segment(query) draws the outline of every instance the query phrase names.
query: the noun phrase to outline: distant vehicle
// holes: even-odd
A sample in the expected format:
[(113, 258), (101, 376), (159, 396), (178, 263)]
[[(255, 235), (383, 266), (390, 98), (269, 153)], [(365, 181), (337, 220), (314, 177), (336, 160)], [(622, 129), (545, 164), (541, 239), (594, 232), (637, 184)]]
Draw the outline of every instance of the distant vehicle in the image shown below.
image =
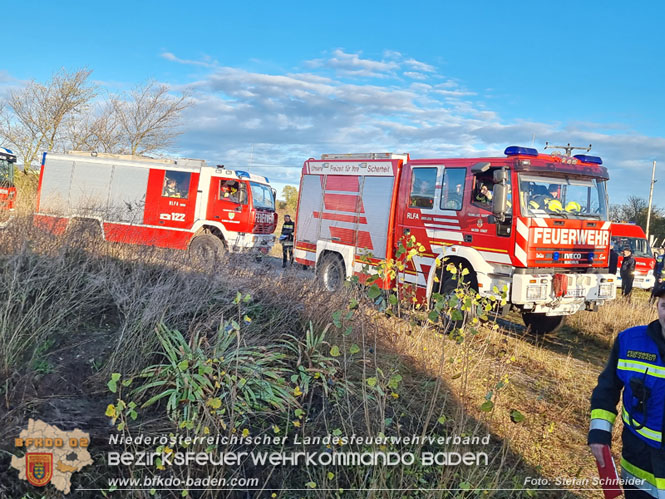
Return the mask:
[(16, 162), (16, 157), (11, 150), (0, 146), (0, 222), (7, 220), (15, 208), (16, 194), (16, 188), (14, 184), (14, 165)]
[[(649, 289), (653, 288), (655, 281), (654, 273), (655, 263), (654, 257), (643, 230), (639, 225), (619, 223), (612, 223), (611, 229), (612, 239), (615, 245), (615, 249), (619, 251), (618, 268), (619, 269), (623, 260), (623, 254), (621, 250), (626, 247), (631, 248), (636, 265), (633, 287), (643, 289)], [(619, 271), (617, 269), (617, 286), (620, 287), (622, 282)]]
[[(607, 273), (610, 240), (606, 188), (609, 177), (600, 157), (584, 155), (569, 156), (540, 154), (535, 149), (510, 146), (501, 157), (411, 159), (408, 154), (377, 153), (359, 154), (326, 154), (319, 159), (309, 158), (303, 166), (300, 186), (294, 255), (298, 263), (315, 267), (324, 285), (334, 291), (345, 279), (355, 275), (364, 283), (376, 271), (382, 260), (396, 258), (401, 240), (413, 236), (426, 250), (408, 262), (399, 283), (412, 285), (421, 303), (428, 304), (433, 293), (451, 294), (456, 286), (455, 277), (440, 263), (444, 260), (466, 268), (469, 286), (482, 296), (497, 296), (504, 287), (508, 289), (508, 303), (520, 311), (524, 321), (536, 333), (552, 331), (561, 324), (563, 316), (582, 310), (596, 310), (599, 305), (615, 297), (614, 276)], [(376, 284), (385, 289), (395, 286), (394, 280), (387, 279)], [(372, 264), (367, 272), (367, 257)]]
[(108, 241), (189, 250), (204, 257), (214, 258), (225, 252), (257, 251), (268, 253), (274, 242), (273, 233), (276, 227), (275, 193), (266, 177), (206, 164), (204, 160), (182, 159), (154, 159), (143, 157), (84, 152), (72, 152), (65, 154), (45, 153), (42, 160), (34, 223), (56, 234), (64, 233), (72, 224), (83, 223)]

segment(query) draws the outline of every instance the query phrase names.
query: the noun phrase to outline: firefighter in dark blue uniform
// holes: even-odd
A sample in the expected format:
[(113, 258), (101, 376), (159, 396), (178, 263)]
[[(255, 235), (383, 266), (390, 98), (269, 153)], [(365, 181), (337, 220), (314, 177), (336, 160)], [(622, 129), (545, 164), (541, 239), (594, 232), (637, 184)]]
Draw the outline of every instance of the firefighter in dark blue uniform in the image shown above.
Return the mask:
[[(656, 293), (659, 319), (645, 326), (636, 326), (619, 333), (614, 343), (608, 363), (599, 377), (591, 398), (591, 421), (588, 442), (596, 459), (603, 465), (602, 448), (611, 444), (612, 427), (617, 415), (623, 420), (621, 473), (627, 498), (651, 498), (665, 499), (665, 449), (663, 437), (665, 422), (665, 287), (661, 287)], [(622, 410), (617, 414), (617, 405), (623, 392)]]
[(293, 253), (294, 235), (295, 225), (288, 214), (284, 216), (284, 220), (281, 232), (280, 240), (283, 250), (283, 262), (282, 267), (285, 268), (288, 261), (291, 266), (293, 262)]

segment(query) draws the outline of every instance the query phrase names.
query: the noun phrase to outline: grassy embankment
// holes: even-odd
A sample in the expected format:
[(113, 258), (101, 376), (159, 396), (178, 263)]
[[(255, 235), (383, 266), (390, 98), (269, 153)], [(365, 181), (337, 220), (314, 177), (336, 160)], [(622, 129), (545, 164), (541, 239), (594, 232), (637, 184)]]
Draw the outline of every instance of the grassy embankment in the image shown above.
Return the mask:
[[(32, 416), (67, 429), (79, 427), (93, 436), (91, 452), (96, 463), (73, 476), (74, 488), (107, 488), (106, 477), (180, 476), (256, 477), (263, 495), (302, 496), (441, 497), (440, 489), (462, 489), (448, 494), (461, 497), (592, 496), (594, 492), (519, 492), (489, 489), (522, 489), (525, 477), (595, 477), (595, 467), (586, 448), (588, 398), (617, 331), (655, 317), (642, 294), (629, 306), (619, 300), (596, 313), (577, 313), (559, 333), (536, 341), (509, 323), (467, 329), (454, 339), (443, 335), (416, 312), (389, 317), (377, 309), (361, 289), (330, 296), (296, 272), (279, 273), (271, 264), (228, 260), (215, 271), (193, 267), (176, 252), (104, 244), (81, 237), (52, 238), (33, 229), (26, 215), (0, 234), (0, 421), (0, 497), (39, 497), (29, 485), (16, 481), (16, 471), (8, 468), (13, 439)], [(108, 434), (114, 432), (127, 435), (173, 433), (184, 435), (289, 435), (283, 451), (391, 451), (420, 453), (424, 451), (485, 451), (491, 457), (489, 466), (401, 466), (255, 467), (248, 465), (204, 468), (106, 467), (104, 461), (108, 446)], [(292, 437), (323, 436), (489, 435), (493, 436), (489, 446), (421, 445), (296, 445)], [(275, 447), (239, 445), (232, 450), (280, 451)], [(240, 493), (190, 491), (193, 497)], [(155, 491), (158, 497), (178, 496), (181, 492)], [(405, 491), (354, 491), (349, 489), (400, 489)], [(46, 497), (58, 497), (47, 486)], [(132, 495), (151, 497), (149, 490)]]

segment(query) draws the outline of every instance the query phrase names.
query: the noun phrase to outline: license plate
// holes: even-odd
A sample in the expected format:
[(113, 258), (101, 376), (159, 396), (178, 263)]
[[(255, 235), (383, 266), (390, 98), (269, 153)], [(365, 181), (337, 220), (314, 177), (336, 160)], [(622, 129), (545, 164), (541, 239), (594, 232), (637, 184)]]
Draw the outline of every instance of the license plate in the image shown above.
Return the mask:
[(568, 289), (566, 295), (566, 296), (575, 297), (584, 297), (585, 295), (585, 290), (582, 288), (574, 288), (572, 289)]

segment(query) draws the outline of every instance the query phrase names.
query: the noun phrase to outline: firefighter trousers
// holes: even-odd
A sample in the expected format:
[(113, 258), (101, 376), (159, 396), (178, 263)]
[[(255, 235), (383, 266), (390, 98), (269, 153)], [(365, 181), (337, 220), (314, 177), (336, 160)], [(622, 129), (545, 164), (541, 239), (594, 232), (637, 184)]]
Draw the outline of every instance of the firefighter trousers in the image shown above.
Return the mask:
[(625, 495), (627, 499), (641, 499), (654, 498), (661, 499), (665, 498), (665, 449), (658, 449), (651, 447), (635, 436), (628, 429), (624, 428), (622, 436), (622, 443), (621, 476), (624, 481)]

